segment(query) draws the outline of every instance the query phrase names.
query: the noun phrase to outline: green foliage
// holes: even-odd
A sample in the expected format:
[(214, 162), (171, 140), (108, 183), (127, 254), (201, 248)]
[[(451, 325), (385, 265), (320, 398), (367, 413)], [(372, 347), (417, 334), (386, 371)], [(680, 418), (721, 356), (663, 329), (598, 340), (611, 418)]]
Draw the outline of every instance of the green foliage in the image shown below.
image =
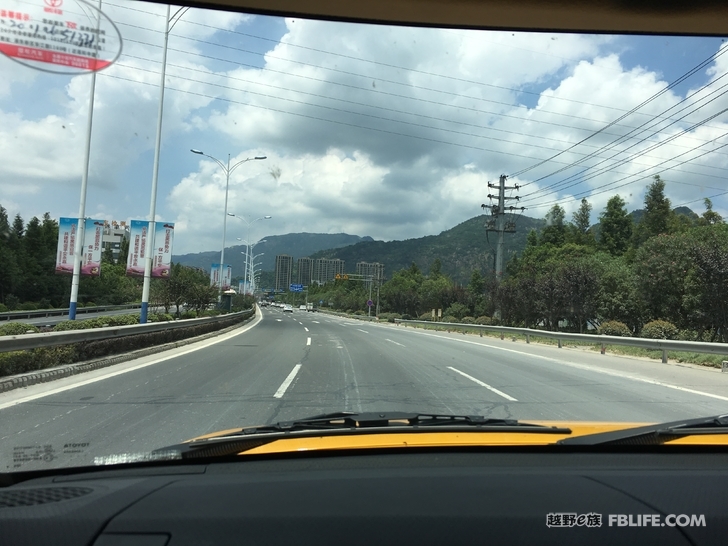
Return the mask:
[(4, 304), (0, 303), (0, 313), (4, 313), (9, 311), (7, 306)]
[(444, 312), (443, 310), (443, 315), (456, 317), (457, 319), (461, 319), (467, 315), (469, 311), (468, 307), (461, 303), (456, 303), (451, 304)]
[(475, 324), (482, 325), (491, 325), (493, 322), (491, 317), (487, 316), (480, 316), (475, 320)]
[(180, 318), (183, 319), (192, 319), (197, 318), (197, 314), (193, 311), (186, 311), (181, 314)]
[(661, 320), (655, 320), (645, 324), (640, 333), (640, 337), (651, 339), (664, 339), (668, 340), (677, 338), (679, 333), (676, 326), (669, 322)]
[(450, 315), (445, 315), (447, 316), (443, 316), (441, 322), (450, 323), (460, 323), (461, 321), (457, 317)]
[(671, 207), (670, 200), (664, 195), (665, 183), (660, 179), (659, 175), (655, 175), (652, 183), (648, 186), (644, 202), (644, 213), (634, 233), (634, 245), (637, 249), (648, 240), (659, 235), (673, 233), (680, 230), (675, 228), (679, 221), (675, 218), (675, 214)]
[[(140, 319), (139, 315), (133, 314), (128, 314), (124, 315), (112, 315), (83, 320), (67, 320), (56, 324), (53, 328), (54, 331), (64, 331), (96, 328), (109, 327), (115, 327), (129, 325), (138, 324)], [(152, 320), (148, 317), (150, 321)]]
[(631, 337), (631, 333), (628, 327), (624, 323), (617, 321), (606, 321), (600, 325), (598, 330), (598, 334), (603, 335), (614, 336), (627, 337)]
[(8, 310), (13, 311), (18, 309), (19, 301), (19, 299), (13, 294), (8, 294), (5, 301)]
[(462, 318), (461, 322), (464, 324), (474, 324), (476, 323), (476, 319), (474, 317), (470, 316), (466, 316)]
[(633, 222), (626, 209), (626, 204), (620, 196), (616, 195), (609, 199), (605, 210), (600, 216), (600, 228), (599, 247), (614, 256), (620, 256), (627, 251), (632, 236), (633, 226)]
[(566, 229), (564, 223), (565, 215), (565, 211), (560, 205), (556, 204), (549, 211), (546, 216), (546, 226), (543, 230), (540, 239), (540, 244), (550, 244), (558, 247), (563, 245), (566, 241)]
[(11, 335), (20, 335), (25, 334), (32, 330), (33, 333), (37, 333), (40, 331), (36, 326), (29, 324), (17, 322), (9, 322), (4, 324), (0, 325), (0, 336)]
[(431, 312), (429, 313), (428, 314), (427, 312), (420, 315), (419, 320), (424, 321), (432, 321), (432, 316)]
[(157, 313), (148, 315), (148, 322), (167, 322), (175, 320), (174, 316), (168, 313)]

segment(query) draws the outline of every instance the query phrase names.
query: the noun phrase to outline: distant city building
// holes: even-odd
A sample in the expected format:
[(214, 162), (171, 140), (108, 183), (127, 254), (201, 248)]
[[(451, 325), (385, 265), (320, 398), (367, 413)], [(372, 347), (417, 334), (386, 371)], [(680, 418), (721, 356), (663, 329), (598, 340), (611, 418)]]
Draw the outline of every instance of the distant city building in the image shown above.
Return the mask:
[[(384, 264), (378, 263), (358, 262), (356, 266), (356, 274), (361, 275), (367, 277), (371, 276), (373, 280), (377, 282), (381, 282), (384, 278)], [(366, 285), (370, 281), (365, 281)]]
[(308, 257), (298, 258), (297, 265), (297, 283), (306, 286), (310, 286), (313, 280), (314, 266), (314, 260)]
[(314, 270), (314, 280), (321, 284), (334, 280), (337, 274), (342, 275), (344, 274), (344, 268), (345, 262), (340, 259), (332, 259), (320, 258), (316, 260)]
[(119, 256), (121, 245), (124, 239), (129, 237), (129, 228), (125, 221), (105, 221), (102, 238), (102, 245), (103, 249), (111, 249), (115, 261), (117, 261)]
[(281, 290), (288, 291), (291, 283), (293, 259), (290, 255), (277, 255), (275, 265), (275, 290)]

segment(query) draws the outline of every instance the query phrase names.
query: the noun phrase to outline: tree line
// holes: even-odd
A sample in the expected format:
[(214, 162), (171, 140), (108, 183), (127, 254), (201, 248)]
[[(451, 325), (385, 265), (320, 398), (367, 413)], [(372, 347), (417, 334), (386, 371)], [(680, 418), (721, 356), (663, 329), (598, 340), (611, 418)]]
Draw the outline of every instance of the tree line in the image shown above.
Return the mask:
[[(7, 210), (0, 205), (0, 310), (28, 310), (67, 307), (70, 299), (71, 276), (55, 274), (56, 254), (59, 228), (58, 222), (47, 213), (40, 218), (34, 217), (26, 223), (19, 213), (10, 221)], [(126, 275), (126, 264), (129, 247), (129, 239), (124, 239), (118, 256), (115, 261), (111, 248), (106, 248), (102, 254), (101, 274), (97, 277), (80, 276), (78, 301), (80, 305), (117, 305), (141, 301), (143, 279)], [(210, 286), (209, 275), (204, 271), (173, 264), (170, 279), (152, 279), (150, 290), (150, 304), (164, 307), (167, 312), (172, 308), (179, 313), (183, 302), (191, 312), (201, 312), (217, 299), (217, 290)]]
[[(414, 318), (430, 319), (432, 309), (442, 309), (443, 320), (491, 322), (505, 325), (582, 332), (592, 328), (618, 335), (642, 335), (728, 342), (728, 227), (706, 198), (704, 214), (693, 217), (676, 213), (665, 195), (665, 183), (657, 175), (647, 188), (641, 217), (635, 223), (621, 196), (613, 196), (599, 215), (599, 224), (591, 226), (592, 205), (584, 198), (569, 222), (561, 205), (554, 205), (546, 215), (546, 228), (529, 232), (525, 249), (507, 263), (503, 280), (498, 284), (492, 275), (485, 276), (474, 270), (468, 285), (460, 285), (441, 273), (441, 261), (435, 260), (426, 274), (414, 264), (393, 274), (380, 288), (381, 311)], [(312, 290), (332, 308), (364, 313), (368, 293), (361, 283), (337, 281)]]

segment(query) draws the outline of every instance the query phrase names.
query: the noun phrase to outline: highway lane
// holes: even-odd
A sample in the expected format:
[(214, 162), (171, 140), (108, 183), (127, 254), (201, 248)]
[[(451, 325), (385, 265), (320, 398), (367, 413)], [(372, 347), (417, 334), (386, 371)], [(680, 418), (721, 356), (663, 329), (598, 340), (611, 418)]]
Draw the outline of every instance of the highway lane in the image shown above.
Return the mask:
[[(530, 419), (660, 421), (728, 412), (728, 377), (718, 372), (545, 346), (518, 344), (491, 338), (432, 332), (352, 320), (322, 314), (264, 309), (262, 321), (239, 334), (231, 334), (122, 365), (0, 395), (0, 468), (12, 471), (15, 448), (50, 445), (55, 451), (51, 463), (23, 463), (17, 469), (90, 463), (95, 455), (146, 451), (218, 430), (297, 418), (331, 411), (426, 411)], [(89, 443), (75, 453), (63, 453), (65, 445)]]

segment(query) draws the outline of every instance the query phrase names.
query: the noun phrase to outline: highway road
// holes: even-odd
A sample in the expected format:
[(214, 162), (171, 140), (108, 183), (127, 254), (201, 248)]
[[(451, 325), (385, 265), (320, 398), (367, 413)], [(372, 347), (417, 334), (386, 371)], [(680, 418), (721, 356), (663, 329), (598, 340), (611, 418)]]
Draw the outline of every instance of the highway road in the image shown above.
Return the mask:
[[(728, 412), (728, 373), (691, 366), (667, 365), (652, 361), (475, 336), (432, 332), (388, 324), (375, 324), (317, 313), (287, 312), (267, 307), (255, 321), (236, 331), (167, 352), (53, 382), (0, 394), (0, 469), (7, 471), (92, 463), (94, 456), (144, 452), (218, 430), (267, 423), (336, 411), (423, 411), (533, 420), (553, 420), (659, 422)], [(52, 454), (45, 462), (21, 462), (22, 454), (43, 449)]]

